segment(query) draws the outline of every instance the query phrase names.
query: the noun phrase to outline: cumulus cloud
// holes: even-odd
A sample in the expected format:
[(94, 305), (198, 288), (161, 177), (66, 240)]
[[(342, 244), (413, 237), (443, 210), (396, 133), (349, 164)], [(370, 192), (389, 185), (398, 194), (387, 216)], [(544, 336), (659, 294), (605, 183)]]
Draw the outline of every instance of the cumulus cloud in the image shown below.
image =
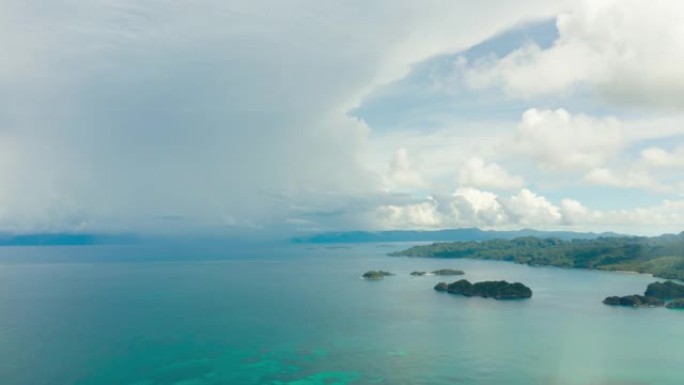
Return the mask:
[(400, 206), (396, 205), (384, 205), (379, 207), (377, 211), (385, 228), (399, 228), (426, 229), (437, 228), (442, 225), (442, 216), (438, 210), (438, 203), (433, 197), (428, 197), (424, 202)]
[(597, 118), (581, 114), (573, 115), (563, 109), (547, 110), (529, 109), (523, 114), (521, 122), (517, 129), (514, 141), (511, 147), (515, 153), (530, 157), (543, 167), (551, 169), (585, 169), (604, 164), (607, 160), (616, 155), (625, 144), (624, 136), (620, 122), (613, 118)]
[(486, 191), (467, 188), (458, 190), (451, 195), (439, 197), (432, 196), (422, 201), (397, 205), (382, 205), (375, 211), (378, 228), (389, 229), (436, 229), (470, 227), (505, 229), (516, 229), (531, 227), (547, 229), (585, 231), (619, 231), (635, 234), (656, 234), (664, 232), (680, 232), (679, 224), (684, 220), (684, 200), (663, 200), (661, 204), (622, 209), (602, 210), (590, 209), (580, 202), (572, 199), (563, 199), (559, 204), (555, 204), (546, 198), (524, 188), (512, 196), (502, 196)]
[(461, 64), (471, 85), (475, 87), (500, 86), (513, 96), (528, 97), (570, 92), (581, 86), (592, 87), (609, 100), (617, 103), (674, 108), (680, 109), (684, 107), (684, 75), (681, 70), (684, 65), (684, 30), (681, 26), (684, 3), (666, 0), (645, 1), (641, 0), (585, 0), (574, 4), (569, 11), (561, 14), (557, 18), (558, 38), (551, 47), (544, 49), (533, 43), (528, 44), (501, 58), (491, 57), (472, 63)]
[(666, 140), (677, 142), (684, 131), (680, 118), (672, 117), (665, 119), (650, 119), (622, 121), (612, 117), (597, 117), (581, 114), (572, 114), (563, 109), (543, 110), (531, 108), (524, 113), (512, 139), (504, 139), (501, 145), (501, 153), (521, 159), (525, 159), (554, 178), (573, 178), (572, 183), (581, 182), (587, 184), (629, 189), (639, 189), (660, 194), (676, 192), (671, 182), (678, 179), (677, 175), (666, 175), (658, 170), (676, 168), (684, 165), (684, 151), (679, 146), (670, 152), (659, 147), (649, 146), (639, 152), (633, 151), (655, 140), (662, 141)]
[(516, 194), (507, 197), (503, 197), (488, 191), (468, 187), (457, 189), (453, 194), (446, 196), (432, 196), (422, 202), (400, 205), (383, 205), (377, 211), (385, 228), (437, 228), (460, 227), (505, 228), (524, 226), (544, 227), (558, 225), (563, 222), (560, 209), (544, 198), (526, 189), (522, 189)]
[(562, 200), (559, 209), (563, 224), (569, 225), (582, 224), (590, 221), (593, 215), (591, 211), (580, 202), (575, 200), (569, 199)]
[(534, 193), (527, 189), (523, 189), (516, 195), (504, 200), (503, 206), (510, 219), (513, 223), (529, 226), (533, 226), (553, 224), (559, 223), (562, 218), (559, 209), (545, 198)]
[(506, 214), (501, 203), (496, 194), (490, 192), (472, 188), (458, 188), (448, 200), (446, 215), (446, 220), (461, 224), (476, 223), (480, 226), (494, 226), (505, 223), (507, 219)]
[(524, 184), (524, 180), (522, 177), (509, 174), (506, 170), (496, 163), (487, 163), (482, 159), (478, 157), (472, 157), (465, 162), (459, 169), (458, 181), (460, 185), (469, 186), (480, 188), (501, 189), (520, 189)]

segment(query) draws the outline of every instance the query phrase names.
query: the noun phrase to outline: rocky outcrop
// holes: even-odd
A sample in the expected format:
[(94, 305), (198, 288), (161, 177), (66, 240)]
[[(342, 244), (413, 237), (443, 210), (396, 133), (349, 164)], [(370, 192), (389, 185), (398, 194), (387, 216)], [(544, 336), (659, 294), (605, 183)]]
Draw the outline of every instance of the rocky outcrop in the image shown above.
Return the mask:
[(679, 298), (681, 299), (676, 299), (667, 303), (666, 307), (669, 309), (684, 309), (684, 298)]

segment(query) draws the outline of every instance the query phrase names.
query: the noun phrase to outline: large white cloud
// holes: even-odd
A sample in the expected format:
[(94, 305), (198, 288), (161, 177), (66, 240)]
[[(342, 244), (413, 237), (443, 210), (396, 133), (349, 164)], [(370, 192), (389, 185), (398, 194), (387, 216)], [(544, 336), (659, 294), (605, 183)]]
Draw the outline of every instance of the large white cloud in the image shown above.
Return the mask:
[(507, 146), (515, 153), (530, 157), (536, 161), (540, 166), (552, 169), (586, 169), (601, 165), (619, 152), (625, 144), (625, 140), (621, 124), (615, 118), (596, 118), (584, 115), (573, 115), (562, 109), (552, 110), (529, 109), (523, 115), (514, 140), (512, 144)]
[(450, 195), (438, 197), (431, 196), (424, 200), (401, 204), (380, 206), (375, 213), (378, 227), (388, 229), (438, 229), (464, 227), (472, 227), (504, 229), (517, 229), (529, 227), (560, 230), (595, 231), (618, 231), (634, 234), (658, 234), (664, 232), (681, 232), (680, 225), (684, 219), (684, 200), (663, 200), (660, 204), (639, 206), (630, 208), (604, 210), (590, 209), (577, 200), (563, 199), (558, 205), (546, 198), (524, 188), (514, 195), (503, 196), (487, 191), (470, 188), (460, 188)]
[(458, 189), (451, 195), (431, 197), (421, 202), (398, 205), (382, 205), (378, 210), (382, 225), (387, 228), (438, 228), (461, 227), (507, 228), (525, 226), (545, 227), (559, 225), (563, 222), (560, 209), (551, 203), (545, 198), (523, 188), (516, 194), (504, 197), (488, 191), (468, 187)]
[[(546, 175), (558, 181), (566, 180), (575, 185), (582, 184), (606, 186), (629, 189), (639, 189), (660, 194), (671, 193), (677, 190), (668, 184), (681, 179), (681, 175), (662, 173), (659, 169), (674, 169), (684, 164), (684, 157), (679, 149), (668, 151), (648, 144), (654, 141), (672, 141), (677, 144), (684, 130), (681, 118), (675, 117), (664, 119), (622, 120), (611, 117), (598, 117), (581, 114), (572, 114), (563, 109), (543, 110), (531, 108), (525, 112), (512, 137), (503, 137), (500, 153), (519, 160), (525, 160), (544, 171)], [(536, 176), (537, 182), (544, 179), (540, 176)], [(633, 149), (644, 148), (640, 152)]]
[(684, 105), (684, 74), (681, 70), (684, 65), (684, 3), (670, 0), (584, 0), (575, 4), (556, 19), (559, 37), (550, 48), (543, 49), (532, 42), (501, 58), (492, 57), (473, 63), (462, 63), (471, 86), (480, 87), (498, 85), (513, 95), (525, 97), (571, 92), (578, 87), (585, 86), (593, 87), (609, 100), (621, 104), (630, 104), (681, 109)]
[[(538, 0), (519, 1), (505, 0), (479, 5), (468, 1), (385, 1), (330, 3), (306, 0), (296, 4), (270, 0), (235, 2), (204, 0), (196, 2), (104, 0), (84, 2), (0, 2), (0, 146), (13, 149), (0, 157), (0, 230), (24, 231), (78, 229), (144, 230), (283, 225), (299, 220), (293, 217), (345, 202), (373, 200), (382, 183), (362, 165), (369, 128), (346, 115), (371, 88), (406, 74), (411, 64), (436, 54), (463, 49), (517, 22), (554, 14), (561, 3)], [(326, 215), (332, 226), (341, 216)]]

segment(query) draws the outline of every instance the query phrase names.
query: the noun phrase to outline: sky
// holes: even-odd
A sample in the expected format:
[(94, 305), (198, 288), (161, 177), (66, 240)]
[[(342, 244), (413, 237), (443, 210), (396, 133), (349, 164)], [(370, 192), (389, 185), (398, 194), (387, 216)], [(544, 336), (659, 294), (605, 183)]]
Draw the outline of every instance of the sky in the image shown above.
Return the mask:
[(322, 231), (461, 228), (508, 229), (530, 228), (653, 234), (684, 231), (684, 41), (684, 3), (674, 0), (593, 0), (589, 1), (497, 0), (482, 2), (451, 0), (377, 0), (334, 2), (307, 0), (203, 0), (184, 2), (164, 0), (22, 1), (0, 0), (0, 232), (95, 232), (106, 233), (255, 235), (264, 237)]

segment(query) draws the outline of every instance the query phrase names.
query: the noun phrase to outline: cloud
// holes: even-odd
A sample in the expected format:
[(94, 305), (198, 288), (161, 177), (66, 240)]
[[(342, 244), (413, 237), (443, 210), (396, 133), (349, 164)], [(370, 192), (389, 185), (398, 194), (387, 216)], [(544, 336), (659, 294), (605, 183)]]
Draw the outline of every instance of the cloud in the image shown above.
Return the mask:
[(388, 228), (439, 228), (462, 227), (505, 228), (524, 226), (550, 226), (562, 224), (562, 216), (559, 209), (543, 197), (537, 195), (526, 189), (520, 190), (517, 194), (507, 197), (502, 197), (488, 191), (468, 187), (457, 189), (452, 195), (444, 196), (432, 196), (421, 202), (402, 205), (384, 205), (378, 208), (378, 214), (383, 227)]
[[(353, 208), (356, 201), (373, 200), (382, 183), (362, 162), (370, 128), (348, 114), (372, 88), (405, 75), (413, 64), (438, 54), (461, 50), (521, 21), (553, 15), (562, 2), (501, 0), (481, 6), (465, 1), (389, 1), (328, 3), (306, 0), (296, 6), (273, 0), (242, 2), (204, 0), (190, 4), (167, 1), (110, 0), (86, 2), (0, 2), (0, 106), (0, 146), (13, 148), (0, 157), (0, 231), (85, 230), (99, 231), (200, 231), (259, 227), (284, 229), (299, 212), (292, 207), (308, 207), (307, 212), (344, 201)], [(331, 226), (342, 225), (322, 214), (319, 219)]]
[(562, 221), (564, 224), (569, 225), (581, 224), (589, 222), (591, 219), (592, 215), (591, 211), (580, 202), (575, 200), (569, 199), (563, 199), (560, 206), (559, 211), (561, 215)]
[(516, 195), (503, 200), (503, 206), (511, 222), (526, 226), (535, 226), (552, 224), (556, 224), (561, 222), (562, 217), (559, 209), (545, 198), (534, 193), (527, 189), (523, 189)]
[(385, 205), (378, 207), (375, 213), (377, 229), (438, 229), (472, 227), (503, 229), (518, 229), (528, 227), (551, 230), (596, 231), (618, 231), (634, 234), (657, 234), (665, 232), (680, 232), (679, 224), (684, 220), (684, 200), (663, 200), (660, 204), (623, 209), (600, 210), (590, 209), (578, 201), (571, 199), (563, 199), (559, 204), (555, 204), (546, 198), (524, 188), (512, 196), (501, 196), (491, 192), (469, 188), (455, 190), (455, 194), (439, 197), (431, 196), (421, 201), (394, 205)]
[(447, 221), (454, 221), (459, 224), (478, 223), (478, 226), (494, 226), (503, 224), (507, 221), (507, 216), (500, 201), (497, 196), (493, 193), (473, 188), (458, 188), (450, 198), (447, 214)]
[[(557, 181), (564, 178), (572, 183), (579, 181), (586, 184), (629, 189), (638, 189), (660, 194), (672, 193), (676, 191), (671, 184), (679, 176), (659, 172), (659, 169), (674, 169), (684, 164), (684, 152), (678, 148), (670, 152), (658, 147), (650, 146), (638, 152), (634, 150), (656, 141), (678, 142), (684, 131), (680, 117), (636, 119), (625, 121), (610, 117), (597, 117), (581, 114), (572, 114), (563, 109), (543, 110), (533, 108), (525, 112), (512, 140), (503, 138), (500, 153), (512, 159), (525, 160), (541, 169)], [(535, 176), (536, 181), (544, 180), (542, 176)]]
[(672, 151), (668, 151), (659, 147), (649, 147), (641, 151), (641, 160), (649, 166), (660, 168), (675, 168), (684, 167), (684, 147), (679, 147)]
[(636, 170), (616, 171), (606, 168), (597, 168), (588, 173), (584, 178), (585, 181), (592, 184), (622, 188), (638, 189), (642, 189), (665, 193), (672, 191), (671, 187), (665, 185), (658, 181), (645, 170)]
[(550, 48), (543, 49), (532, 42), (501, 58), (489, 57), (476, 62), (461, 64), (470, 85), (477, 88), (493, 86), (500, 86), (511, 95), (524, 98), (568, 93), (586, 85), (595, 89), (607, 100), (621, 104), (680, 109), (684, 107), (684, 75), (680, 69), (684, 64), (684, 31), (681, 27), (681, 16), (684, 12), (684, 3), (665, 0), (648, 1), (640, 0), (586, 0), (574, 4), (569, 11), (561, 14), (557, 18), (558, 38)]
[(391, 162), (387, 181), (390, 186), (400, 187), (425, 187), (426, 183), (418, 172), (414, 168), (406, 148), (399, 148), (396, 152)]
[[(521, 22), (554, 16), (574, 2), (500, 0), (482, 5), (466, 1), (387, 1), (328, 3), (305, 0), (295, 8), (280, 1), (229, 2), (204, 0), (191, 4), (163, 1), (108, 0), (88, 2), (0, 2), (0, 165), (0, 231), (155, 231), (180, 233), (256, 229), (278, 233), (302, 229), (484, 226), (489, 227), (602, 225), (619, 219), (638, 220), (642, 212), (632, 208), (614, 212), (589, 210), (590, 203), (569, 200), (558, 203), (523, 187), (562, 178), (623, 188), (649, 188), (666, 185), (651, 169), (677, 169), (679, 150), (665, 150), (645, 140), (682, 134), (681, 116), (637, 121), (570, 113), (566, 110), (529, 109), (518, 123), (451, 119), (439, 130), (375, 132), (363, 121), (348, 115), (372, 89), (406, 75), (413, 65), (434, 56), (458, 52)], [(568, 92), (589, 84), (614, 102), (677, 107), (680, 101), (678, 73), (681, 43), (667, 21), (640, 25), (622, 4), (614, 1), (591, 9), (591, 3), (559, 17), (560, 39), (549, 50), (528, 45), (504, 58), (462, 65), (480, 86), (502, 85), (514, 95), (529, 96)], [(657, 212), (657, 220), (674, 219), (663, 207), (643, 208), (644, 217)], [(657, 2), (645, 16), (660, 14), (664, 3)], [(429, 189), (432, 198), (415, 201), (415, 197)], [(656, 34), (664, 36), (660, 44), (653, 43)], [(455, 176), (460, 186), (453, 192)]]
[(384, 228), (394, 228), (427, 229), (436, 228), (442, 226), (442, 217), (438, 210), (437, 203), (432, 197), (428, 197), (424, 202), (402, 206), (394, 205), (386, 205), (380, 206), (377, 210)]
[(510, 175), (506, 170), (496, 163), (486, 163), (480, 158), (476, 157), (472, 157), (461, 166), (459, 172), (458, 181), (460, 185), (469, 186), (480, 188), (507, 189), (520, 189), (524, 184), (524, 179), (519, 176)]
[(550, 169), (587, 169), (604, 164), (607, 160), (616, 155), (625, 144), (625, 140), (620, 121), (613, 118), (597, 118), (581, 114), (573, 115), (563, 109), (547, 110), (529, 109), (523, 114), (521, 122), (517, 129), (513, 144), (508, 146), (513, 153), (530, 157), (541, 166)]

